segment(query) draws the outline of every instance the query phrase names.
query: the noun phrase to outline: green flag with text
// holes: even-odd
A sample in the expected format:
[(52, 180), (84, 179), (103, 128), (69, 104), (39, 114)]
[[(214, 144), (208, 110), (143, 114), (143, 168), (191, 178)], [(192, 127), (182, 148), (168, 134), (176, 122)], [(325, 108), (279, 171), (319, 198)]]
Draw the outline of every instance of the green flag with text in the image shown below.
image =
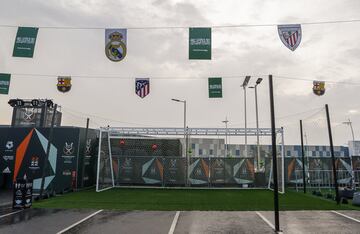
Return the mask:
[(211, 28), (189, 28), (189, 59), (210, 60), (211, 60)]
[(216, 77), (214, 78), (208, 78), (209, 96), (209, 98), (222, 98), (222, 78), (220, 77)]
[(31, 58), (33, 57), (36, 40), (38, 31), (38, 28), (28, 27), (19, 27), (17, 32), (13, 53), (13, 57), (24, 57)]
[(8, 94), (9, 90), (10, 82), (11, 75), (9, 74), (0, 73), (0, 94)]

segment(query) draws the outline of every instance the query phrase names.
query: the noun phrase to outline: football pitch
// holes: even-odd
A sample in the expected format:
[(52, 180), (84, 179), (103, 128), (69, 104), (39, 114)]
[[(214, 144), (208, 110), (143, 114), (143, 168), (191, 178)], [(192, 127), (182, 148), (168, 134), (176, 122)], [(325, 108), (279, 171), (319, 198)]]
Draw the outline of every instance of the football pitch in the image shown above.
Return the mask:
[[(273, 192), (269, 190), (251, 189), (242, 190), (236, 189), (179, 189), (125, 188), (116, 188), (97, 193), (93, 190), (88, 190), (57, 196), (53, 198), (35, 202), (33, 206), (36, 208), (56, 208), (67, 209), (76, 208), (99, 209), (108, 209), (128, 211), (132, 210), (163, 211), (172, 211), (176, 210), (187, 211), (195, 210), (202, 211), (268, 211), (273, 210)], [(280, 194), (279, 197), (280, 210), (286, 211), (307, 210), (360, 210), (360, 207), (356, 207), (349, 204), (345, 204), (337, 205), (334, 201), (295, 191), (287, 190), (285, 194)]]

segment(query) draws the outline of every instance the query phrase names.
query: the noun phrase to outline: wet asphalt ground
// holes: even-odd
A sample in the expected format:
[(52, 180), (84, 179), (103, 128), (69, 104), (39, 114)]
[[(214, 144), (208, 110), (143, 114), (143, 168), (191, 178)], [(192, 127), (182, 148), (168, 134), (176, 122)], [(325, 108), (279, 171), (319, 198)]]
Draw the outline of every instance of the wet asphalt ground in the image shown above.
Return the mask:
[[(0, 233), (10, 233), (14, 234), (21, 233), (33, 234), (52, 233), (126, 233), (133, 234), (192, 233), (274, 233), (274, 229), (273, 212), (267, 211), (222, 212), (212, 211), (133, 211), (89, 210), (34, 209), (14, 211), (9, 208), (2, 208), (0, 211)], [(284, 212), (280, 212), (280, 225), (283, 233), (360, 233), (360, 211), (288, 211)]]

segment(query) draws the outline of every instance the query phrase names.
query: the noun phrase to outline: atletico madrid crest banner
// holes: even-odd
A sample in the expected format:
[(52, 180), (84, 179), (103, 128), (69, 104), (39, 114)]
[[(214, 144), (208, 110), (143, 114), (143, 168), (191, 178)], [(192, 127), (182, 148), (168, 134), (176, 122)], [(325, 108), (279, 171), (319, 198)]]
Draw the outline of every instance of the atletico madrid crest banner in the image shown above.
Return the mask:
[(150, 79), (148, 78), (136, 78), (135, 81), (135, 92), (139, 97), (143, 98), (149, 94), (150, 90)]
[(292, 24), (288, 25), (278, 25), (278, 32), (281, 40), (286, 47), (293, 51), (298, 47), (301, 41), (302, 34), (301, 29), (301, 25), (299, 24)]

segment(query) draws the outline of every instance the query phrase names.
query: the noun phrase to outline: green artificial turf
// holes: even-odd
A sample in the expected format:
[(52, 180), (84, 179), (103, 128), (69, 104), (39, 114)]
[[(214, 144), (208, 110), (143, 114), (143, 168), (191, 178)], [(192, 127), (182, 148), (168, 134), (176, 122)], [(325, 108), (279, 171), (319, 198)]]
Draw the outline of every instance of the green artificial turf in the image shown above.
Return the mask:
[[(40, 201), (34, 203), (32, 207), (41, 208), (82, 208), (105, 209), (130, 210), (198, 210), (237, 211), (268, 210), (273, 210), (273, 192), (269, 190), (249, 190), (211, 189), (159, 189), (137, 188), (116, 188), (97, 193), (93, 190), (91, 190), (71, 193)], [(299, 192), (291, 191), (279, 195), (280, 210), (333, 210), (360, 209), (354, 206), (342, 204), (338, 205), (333, 201), (328, 200)]]

